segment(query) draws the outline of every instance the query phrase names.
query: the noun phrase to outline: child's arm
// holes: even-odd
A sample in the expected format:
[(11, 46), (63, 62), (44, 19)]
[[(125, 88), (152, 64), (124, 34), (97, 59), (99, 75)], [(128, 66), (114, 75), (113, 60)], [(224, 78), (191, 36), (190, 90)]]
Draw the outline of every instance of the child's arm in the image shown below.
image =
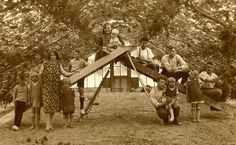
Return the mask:
[(17, 95), (17, 90), (18, 86), (15, 86), (13, 94), (13, 104), (15, 102)]
[(88, 62), (83, 59), (83, 60), (84, 66), (83, 64), (84, 67), (88, 66)]
[(63, 68), (61, 64), (60, 65), (60, 70), (62, 75), (63, 73), (63, 75), (68, 77), (74, 74), (75, 73), (77, 72), (66, 72)]
[(186, 84), (186, 98), (187, 102), (189, 102), (188, 89), (188, 84)]
[(39, 102), (40, 100), (40, 107), (44, 106), (43, 105), (42, 92), (42, 88), (40, 84), (40, 92), (39, 93), (40, 97)]
[(29, 91), (29, 87), (27, 85), (27, 98), (26, 105), (29, 106), (31, 105), (31, 100)]

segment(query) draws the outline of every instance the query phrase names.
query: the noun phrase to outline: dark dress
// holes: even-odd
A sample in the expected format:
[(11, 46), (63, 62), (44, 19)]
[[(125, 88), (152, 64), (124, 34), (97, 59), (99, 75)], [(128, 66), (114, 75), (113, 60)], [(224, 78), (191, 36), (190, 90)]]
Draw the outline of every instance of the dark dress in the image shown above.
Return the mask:
[(52, 113), (59, 112), (60, 110), (60, 105), (61, 91), (60, 74), (61, 74), (60, 69), (60, 65), (57, 61), (57, 63), (52, 63), (48, 61), (44, 62), (44, 70), (42, 74), (42, 95), (44, 111), (46, 113)]
[(75, 106), (74, 101), (75, 95), (73, 89), (68, 87), (62, 87), (62, 97), (61, 101), (62, 105), (60, 106), (62, 106), (62, 110), (64, 115), (69, 114), (67, 113), (73, 114), (75, 110)]
[(198, 80), (188, 80), (187, 83), (187, 89), (189, 101), (191, 103), (201, 103), (205, 102), (203, 100), (203, 94), (200, 88), (200, 86)]

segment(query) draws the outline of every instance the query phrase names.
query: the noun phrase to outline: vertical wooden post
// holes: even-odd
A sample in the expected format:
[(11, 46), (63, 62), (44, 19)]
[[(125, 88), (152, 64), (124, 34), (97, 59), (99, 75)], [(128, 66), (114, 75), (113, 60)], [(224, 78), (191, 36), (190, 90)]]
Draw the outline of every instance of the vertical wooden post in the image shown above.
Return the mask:
[(127, 67), (127, 91), (130, 92), (131, 88), (131, 69)]
[(110, 83), (109, 81), (110, 84), (110, 88), (112, 93), (114, 90), (114, 63), (112, 63), (114, 62), (110, 63)]

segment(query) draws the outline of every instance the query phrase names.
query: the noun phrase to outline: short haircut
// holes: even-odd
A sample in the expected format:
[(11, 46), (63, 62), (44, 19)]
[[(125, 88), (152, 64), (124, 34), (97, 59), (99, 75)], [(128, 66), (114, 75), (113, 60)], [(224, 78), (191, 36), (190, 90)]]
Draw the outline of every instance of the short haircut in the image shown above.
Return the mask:
[(155, 80), (155, 82), (159, 82), (161, 80), (167, 81), (167, 78), (164, 76), (160, 76), (159, 78)]
[(175, 50), (175, 47), (171, 45), (168, 45), (167, 48), (168, 52), (169, 51)]
[(142, 42), (148, 42), (150, 40), (146, 37), (143, 37), (139, 40)]
[(78, 49), (76, 49), (73, 51), (79, 54), (82, 52)]
[(119, 30), (118, 29), (114, 29), (110, 32), (113, 34), (118, 35), (119, 34)]
[(209, 61), (205, 64), (208, 65), (212, 65), (214, 64), (210, 61)]
[(19, 80), (24, 81), (25, 79), (24, 72), (20, 72), (18, 75)]
[(175, 81), (176, 83), (176, 79), (173, 77), (169, 77), (168, 79), (168, 83), (170, 81)]

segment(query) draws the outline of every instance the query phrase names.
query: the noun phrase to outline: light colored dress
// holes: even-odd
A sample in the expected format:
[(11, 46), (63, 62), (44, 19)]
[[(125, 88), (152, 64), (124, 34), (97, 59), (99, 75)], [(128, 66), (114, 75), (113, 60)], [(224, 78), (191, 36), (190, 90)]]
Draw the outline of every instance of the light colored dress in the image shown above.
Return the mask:
[(31, 83), (30, 88), (30, 92), (29, 90), (31, 101), (32, 107), (41, 107), (41, 103), (42, 99), (41, 101), (42, 98), (41, 87), (39, 82), (35, 83)]

